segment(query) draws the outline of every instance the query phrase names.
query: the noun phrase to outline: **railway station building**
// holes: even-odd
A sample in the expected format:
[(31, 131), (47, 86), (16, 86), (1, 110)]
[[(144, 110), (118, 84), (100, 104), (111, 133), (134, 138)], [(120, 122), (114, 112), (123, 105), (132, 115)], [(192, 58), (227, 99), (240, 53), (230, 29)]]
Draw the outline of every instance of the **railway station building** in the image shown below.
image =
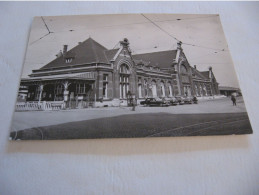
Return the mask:
[(25, 98), (27, 102), (32, 101), (38, 101), (55, 102), (60, 101), (69, 102), (70, 106), (78, 107), (80, 104), (89, 106), (93, 102), (96, 104), (118, 105), (122, 102), (126, 102), (129, 94), (133, 95), (139, 100), (149, 97), (195, 96), (197, 97), (210, 96), (214, 96), (219, 94), (218, 84), (211, 67), (206, 71), (201, 71), (197, 70), (196, 66), (191, 66), (186, 57), (181, 46), (181, 42), (177, 42), (177, 48), (173, 50), (139, 54), (132, 54), (129, 41), (126, 38), (120, 41), (120, 47), (115, 49), (108, 49), (103, 46), (91, 38), (89, 38), (68, 51), (68, 45), (64, 45), (62, 49), (53, 61), (50, 62), (39, 69), (33, 70), (29, 77), (21, 80), (21, 86), (26, 87), (27, 93)]

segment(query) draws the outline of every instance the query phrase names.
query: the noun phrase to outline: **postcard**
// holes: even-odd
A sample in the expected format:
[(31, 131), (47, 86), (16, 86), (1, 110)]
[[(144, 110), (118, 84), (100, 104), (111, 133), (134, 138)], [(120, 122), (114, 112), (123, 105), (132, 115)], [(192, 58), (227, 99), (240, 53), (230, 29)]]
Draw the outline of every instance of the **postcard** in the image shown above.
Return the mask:
[(46, 16), (35, 17), (32, 23), (24, 65), (12, 124), (10, 132), (10, 140), (49, 140), (72, 139), (107, 138), (161, 137), (251, 134), (252, 130), (227, 43), (224, 34), (219, 15), (175, 14), (117, 14), (111, 15)]

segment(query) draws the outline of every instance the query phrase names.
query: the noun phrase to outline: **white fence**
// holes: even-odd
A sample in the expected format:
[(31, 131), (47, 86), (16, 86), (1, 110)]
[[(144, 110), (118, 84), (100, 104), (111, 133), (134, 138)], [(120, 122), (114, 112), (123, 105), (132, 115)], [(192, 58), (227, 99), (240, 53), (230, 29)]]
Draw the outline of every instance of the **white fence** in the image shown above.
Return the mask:
[(50, 102), (42, 101), (44, 102), (18, 102), (17, 101), (15, 110), (18, 111), (30, 111), (47, 110), (60, 110), (65, 108), (65, 103), (64, 101), (60, 101)]

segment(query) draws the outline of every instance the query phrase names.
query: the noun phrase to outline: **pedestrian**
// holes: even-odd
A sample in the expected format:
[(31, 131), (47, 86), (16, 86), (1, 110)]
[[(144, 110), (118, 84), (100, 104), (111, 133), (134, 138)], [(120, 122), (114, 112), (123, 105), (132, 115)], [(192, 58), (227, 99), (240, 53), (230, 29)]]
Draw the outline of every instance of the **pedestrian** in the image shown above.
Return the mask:
[(233, 106), (236, 106), (236, 98), (233, 94), (231, 97), (232, 103), (233, 101)]

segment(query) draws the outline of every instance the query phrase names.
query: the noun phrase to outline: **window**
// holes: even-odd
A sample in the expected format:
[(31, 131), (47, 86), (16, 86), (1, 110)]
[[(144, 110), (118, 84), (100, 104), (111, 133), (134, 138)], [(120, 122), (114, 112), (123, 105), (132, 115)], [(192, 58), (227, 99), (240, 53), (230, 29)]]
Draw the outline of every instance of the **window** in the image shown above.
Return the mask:
[(120, 98), (125, 99), (123, 98), (127, 98), (127, 94), (129, 90), (129, 76), (127, 75), (120, 75)]
[(129, 90), (129, 75), (130, 73), (129, 68), (126, 64), (122, 64), (120, 67), (120, 80), (119, 78), (120, 84), (120, 98), (123, 99), (127, 98), (127, 94)]
[(65, 62), (66, 60), (66, 63), (71, 63), (72, 62), (72, 58), (66, 58)]
[(64, 91), (64, 86), (61, 84), (59, 84), (56, 88), (55, 94), (58, 95), (63, 95)]
[(139, 77), (138, 80), (138, 92), (139, 98), (142, 98), (142, 86), (141, 77)]
[(103, 98), (107, 98), (108, 96), (108, 76), (109, 75), (105, 74), (103, 76)]
[(77, 84), (76, 87), (76, 93), (79, 94), (85, 94), (87, 91), (87, 84), (83, 84), (85, 83), (81, 84)]
[(35, 92), (35, 99), (38, 100), (40, 96), (40, 86), (37, 86)]
[(157, 97), (157, 90), (156, 81), (152, 81), (152, 97)]
[(197, 84), (195, 84), (195, 88), (196, 96), (199, 96), (199, 92), (198, 89)]
[(207, 96), (208, 95), (207, 92), (207, 88), (205, 84), (203, 84), (204, 95)]
[(173, 94), (172, 89), (171, 82), (168, 82), (168, 87), (169, 97), (172, 97)]
[(161, 96), (164, 97), (165, 97), (165, 89), (164, 82), (162, 82), (160, 83), (161, 91)]
[(108, 81), (108, 76), (109, 75), (105, 74), (103, 76), (103, 81)]
[(125, 74), (129, 74), (130, 73), (129, 70), (128, 66), (126, 64), (122, 64), (120, 67), (120, 73)]
[(201, 83), (200, 86), (200, 96), (203, 96), (203, 93)]
[(183, 65), (182, 64), (180, 70), (182, 74), (187, 74), (188, 72), (187, 73), (187, 68)]
[(147, 81), (148, 80), (144, 79), (144, 96), (147, 97), (148, 95), (148, 86)]

